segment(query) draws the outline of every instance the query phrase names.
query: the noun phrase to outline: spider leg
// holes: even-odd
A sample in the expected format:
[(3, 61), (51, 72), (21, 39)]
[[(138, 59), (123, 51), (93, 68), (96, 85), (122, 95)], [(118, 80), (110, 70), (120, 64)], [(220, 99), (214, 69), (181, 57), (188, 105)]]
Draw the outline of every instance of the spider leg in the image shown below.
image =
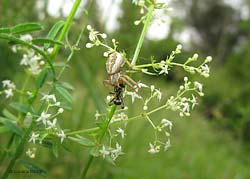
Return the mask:
[(130, 88), (134, 89), (133, 83), (132, 85), (127, 79), (122, 76), (120, 78), (121, 81), (127, 84)]
[(114, 98), (110, 100), (108, 104), (109, 106), (113, 105), (113, 101), (115, 100), (115, 96)]

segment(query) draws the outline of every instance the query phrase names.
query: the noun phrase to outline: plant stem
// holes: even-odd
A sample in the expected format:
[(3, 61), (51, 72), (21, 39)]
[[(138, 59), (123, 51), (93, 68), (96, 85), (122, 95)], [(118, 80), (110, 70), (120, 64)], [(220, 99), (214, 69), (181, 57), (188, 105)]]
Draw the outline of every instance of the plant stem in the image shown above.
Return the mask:
[[(99, 145), (102, 142), (103, 138), (105, 135), (107, 131), (111, 120), (116, 110), (117, 105), (116, 107), (116, 105), (112, 105), (108, 116), (104, 127), (102, 130), (102, 134), (101, 132), (100, 137), (98, 141)], [(90, 155), (87, 163), (85, 166), (83, 171), (81, 177), (83, 179), (86, 177), (87, 173), (94, 158), (92, 155)]]
[(145, 36), (149, 23), (152, 17), (152, 14), (154, 10), (154, 5), (150, 5), (150, 7), (149, 7), (147, 16), (143, 29), (141, 33), (140, 38), (137, 45), (133, 58), (131, 64), (133, 66), (135, 66), (140, 52)]
[[(69, 29), (76, 12), (80, 4), (81, 0), (75, 0), (75, 1), (69, 15), (61, 32), (57, 40), (59, 41), (63, 41), (64, 38)], [(54, 48), (51, 55), (51, 62), (53, 62), (59, 50), (60, 46), (56, 44), (54, 47)]]

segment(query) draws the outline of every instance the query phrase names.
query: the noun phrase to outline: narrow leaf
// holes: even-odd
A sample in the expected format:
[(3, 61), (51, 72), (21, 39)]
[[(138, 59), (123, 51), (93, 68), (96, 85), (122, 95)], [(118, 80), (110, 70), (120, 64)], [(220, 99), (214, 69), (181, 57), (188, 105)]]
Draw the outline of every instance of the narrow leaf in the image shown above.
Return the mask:
[(43, 29), (43, 28), (40, 24), (36, 23), (22, 23), (24, 24), (19, 24), (14, 27), (11, 29), (11, 33), (16, 34), (20, 34), (29, 32), (34, 31), (38, 31)]
[(62, 98), (64, 98), (67, 102), (72, 103), (72, 95), (66, 90), (68, 89), (66, 89), (62, 86), (56, 85), (56, 90)]
[(12, 29), (8, 28), (2, 27), (4, 28), (0, 28), (0, 33), (10, 33), (12, 31), (10, 30)]
[(23, 131), (17, 124), (13, 122), (9, 119), (5, 118), (5, 120), (2, 119), (4, 118), (1, 118), (3, 125), (9, 129), (11, 131), (17, 134), (18, 135), (22, 136), (23, 132)]
[(46, 45), (44, 44), (58, 45), (63, 45), (63, 43), (59, 41), (51, 39), (45, 38), (37, 38), (35, 39), (34, 40), (33, 38), (32, 43), (37, 44), (43, 44)]
[(29, 113), (27, 112), (33, 113), (33, 111), (29, 108), (23, 104), (19, 103), (11, 103), (10, 106), (20, 112), (25, 113)]
[(78, 143), (84, 146), (89, 147), (93, 146), (96, 144), (94, 142), (89, 139), (86, 138), (78, 135), (75, 137), (68, 137), (69, 139)]
[(35, 164), (32, 163), (28, 161), (22, 160), (20, 160), (19, 163), (25, 167), (30, 170), (30, 173), (39, 174), (37, 175), (47, 176), (47, 174), (46, 170), (45, 170), (41, 168)]
[(17, 117), (6, 109), (3, 110), (3, 115), (7, 118), (8, 118), (14, 121), (17, 121), (19, 119)]
[(48, 69), (46, 68), (44, 68), (39, 74), (37, 78), (36, 79), (36, 88), (39, 89), (42, 87), (46, 79), (48, 73)]
[(5, 126), (1, 126), (0, 129), (0, 134), (6, 133), (11, 131), (10, 130), (9, 128)]

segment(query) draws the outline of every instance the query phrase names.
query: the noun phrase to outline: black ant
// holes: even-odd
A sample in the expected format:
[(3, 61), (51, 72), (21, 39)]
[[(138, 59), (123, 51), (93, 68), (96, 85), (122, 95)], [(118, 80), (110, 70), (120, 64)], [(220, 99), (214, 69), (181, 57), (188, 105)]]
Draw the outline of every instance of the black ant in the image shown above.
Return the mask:
[(121, 105), (121, 108), (124, 109), (124, 103), (122, 94), (123, 90), (125, 87), (123, 84), (119, 84), (119, 85), (114, 86), (114, 92), (111, 92), (109, 93), (115, 95), (113, 99), (109, 102), (109, 105), (115, 104), (116, 105)]

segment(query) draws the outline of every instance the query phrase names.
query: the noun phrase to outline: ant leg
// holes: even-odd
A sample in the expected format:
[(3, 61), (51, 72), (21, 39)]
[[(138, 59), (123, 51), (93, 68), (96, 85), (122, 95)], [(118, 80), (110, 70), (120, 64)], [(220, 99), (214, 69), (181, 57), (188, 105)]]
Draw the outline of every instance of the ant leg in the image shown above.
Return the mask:
[(121, 109), (124, 109), (125, 105), (124, 104), (124, 100), (122, 99)]
[(113, 105), (113, 101), (115, 100), (115, 96), (111, 101), (110, 100), (108, 104), (109, 106)]

